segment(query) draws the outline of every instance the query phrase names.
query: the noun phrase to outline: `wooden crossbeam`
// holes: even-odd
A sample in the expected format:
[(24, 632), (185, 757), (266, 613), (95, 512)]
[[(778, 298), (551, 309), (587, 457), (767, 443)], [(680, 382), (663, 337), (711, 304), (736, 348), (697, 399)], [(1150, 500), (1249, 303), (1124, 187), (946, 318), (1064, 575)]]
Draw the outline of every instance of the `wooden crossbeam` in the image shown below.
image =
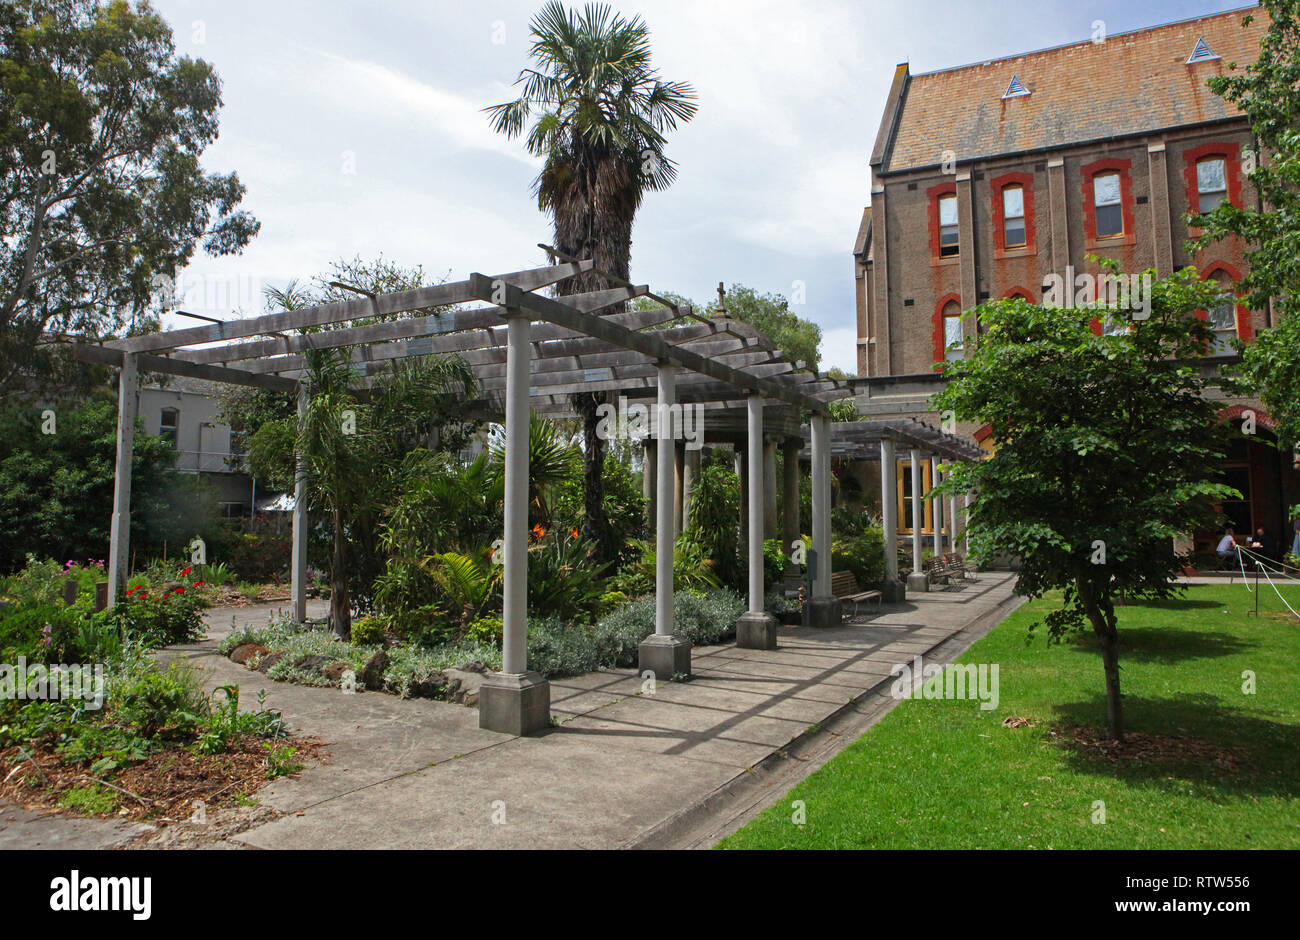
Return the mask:
[[(333, 302), (243, 320), (225, 321), (210, 325), (149, 334), (112, 341), (104, 344), (112, 348), (138, 352), (172, 349), (182, 346), (247, 337), (468, 302), (479, 298), (473, 292), (471, 280), (376, 295), (372, 298)], [(508, 284), (516, 290), (532, 291), (593, 269), (590, 261), (544, 267), (498, 275), (494, 280)]]
[[(139, 371), (169, 374), (285, 393), (294, 393), (298, 386), (297, 381), (279, 376), (256, 374), (234, 369), (188, 362), (167, 357), (147, 354), (137, 354), (137, 364)], [(83, 344), (72, 344), (71, 352), (74, 359), (84, 362), (121, 366), (124, 354), (122, 350)]]
[(671, 362), (692, 372), (703, 374), (736, 387), (784, 401), (820, 414), (828, 413), (825, 403), (769, 380), (752, 376), (644, 333), (637, 333), (597, 317), (584, 314), (559, 302), (520, 290), (512, 285), (496, 283), (489, 277), (477, 273), (469, 276), (476, 296), (483, 300), (494, 299), (504, 306), (610, 342), (652, 357), (658, 361)]

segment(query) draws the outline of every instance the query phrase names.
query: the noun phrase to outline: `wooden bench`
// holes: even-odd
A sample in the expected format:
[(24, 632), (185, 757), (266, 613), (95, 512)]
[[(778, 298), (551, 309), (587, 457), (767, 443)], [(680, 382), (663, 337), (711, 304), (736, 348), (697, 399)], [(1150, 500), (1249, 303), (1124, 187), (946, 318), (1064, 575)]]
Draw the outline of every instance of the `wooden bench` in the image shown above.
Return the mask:
[(851, 602), (853, 606), (853, 612), (856, 616), (858, 603), (864, 601), (875, 600), (878, 607), (882, 601), (882, 591), (874, 590), (862, 591), (857, 583), (854, 574), (848, 571), (832, 572), (831, 585), (831, 593), (842, 602)]
[(968, 572), (974, 570), (963, 562), (960, 555), (954, 554), (949, 554), (936, 558), (932, 558), (925, 564), (925, 570), (931, 584), (947, 584), (953, 579), (966, 579)]

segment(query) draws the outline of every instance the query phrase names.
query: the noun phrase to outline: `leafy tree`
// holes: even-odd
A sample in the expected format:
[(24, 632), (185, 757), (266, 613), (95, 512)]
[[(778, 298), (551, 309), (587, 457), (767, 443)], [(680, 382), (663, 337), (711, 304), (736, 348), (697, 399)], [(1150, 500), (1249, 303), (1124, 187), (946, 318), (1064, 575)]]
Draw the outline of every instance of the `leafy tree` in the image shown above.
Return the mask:
[(725, 297), (725, 307), (728, 315), (752, 326), (773, 341), (789, 359), (804, 362), (810, 368), (816, 369), (820, 361), (818, 349), (821, 339), (821, 331), (818, 325), (791, 312), (787, 298), (777, 293), (760, 293), (754, 289), (740, 284), (732, 284)]
[(248, 213), (237, 209), (245, 190), (235, 174), (203, 173), (199, 163), (202, 152), (217, 136), (221, 84), (209, 63), (175, 55), (171, 29), (145, 1), (132, 7), (122, 0), (18, 0), (0, 5), (0, 394), (34, 380), (53, 385), (60, 358), (47, 346), (37, 345), (43, 332), (100, 334), (141, 322), (148, 309), (166, 305), (169, 285), (200, 243), (212, 256), (240, 252), (260, 227)]
[[(675, 179), (676, 166), (666, 155), (667, 134), (696, 115), (695, 93), (689, 84), (662, 81), (652, 65), (649, 29), (640, 17), (624, 18), (605, 4), (587, 4), (581, 11), (569, 10), (557, 0), (549, 0), (531, 22), (533, 68), (524, 69), (515, 83), (523, 88), (519, 98), (488, 109), (495, 130), (513, 139), (526, 132), (526, 149), (546, 162), (533, 185), (540, 209), (552, 216), (555, 247), (566, 255), (594, 261), (596, 267), (626, 281), (630, 276), (631, 235), (634, 219), (646, 192), (666, 189)], [(602, 513), (604, 445), (597, 432), (600, 394), (580, 394), (574, 399), (584, 423), (585, 494), (584, 535), (597, 546), (598, 559), (609, 562), (613, 554), (611, 535)], [(556, 289), (561, 296), (606, 288), (602, 277), (591, 273), (563, 281)]]
[[(54, 434), (44, 434), (42, 412), (34, 408), (11, 408), (0, 414), (6, 433), (0, 437), (0, 530), (7, 534), (0, 542), (0, 572), (21, 567), (26, 553), (66, 560), (107, 560), (115, 467), (117, 411), (115, 398), (101, 391), (82, 403), (55, 408)], [(195, 476), (174, 471), (176, 451), (166, 442), (137, 428), (133, 453), (132, 544), (143, 550), (156, 550), (167, 544), (177, 551), (196, 534), (206, 534), (215, 523), (215, 501)]]
[[(1278, 318), (1275, 326), (1259, 333), (1254, 343), (1243, 347), (1242, 372), (1277, 422), (1278, 439), (1285, 447), (1300, 443), (1300, 298), (1300, 0), (1260, 0), (1270, 20), (1256, 62), (1239, 71), (1232, 62), (1227, 73), (1208, 79), (1210, 89), (1248, 114), (1261, 153), (1247, 156), (1248, 177), (1263, 200), (1263, 211), (1223, 204), (1208, 214), (1188, 220), (1204, 232), (1194, 243), (1197, 248), (1232, 235), (1241, 236), (1249, 246), (1245, 254), (1250, 269), (1238, 284), (1251, 308), (1264, 309), (1272, 302)], [(1244, 23), (1251, 23), (1256, 13), (1245, 14)]]
[[(985, 461), (956, 464), (940, 493), (979, 492), (969, 517), (971, 544), (976, 555), (1011, 554), (1022, 560), (1016, 592), (1033, 599), (1052, 589), (1064, 590), (1064, 607), (1046, 617), (1050, 639), (1059, 640), (1067, 629), (1090, 625), (1099, 642), (1104, 666), (1109, 733), (1118, 741), (1124, 736), (1115, 597), (1163, 598), (1178, 589), (1170, 583), (1184, 563), (1173, 550), (1173, 538), (1217, 522), (1214, 501), (1238, 494), (1212, 481), (1226, 448), (1225, 431), (1215, 420), (1214, 405), (1203, 394), (1207, 382), (1193, 365), (1211, 338), (1208, 327), (1194, 312), (1213, 305), (1219, 290), (1187, 268), (1154, 285), (1150, 319), (1134, 320), (1131, 311), (1042, 307), (1020, 299), (999, 301), (976, 308), (981, 335), (966, 340), (966, 359), (945, 364), (950, 383), (932, 401), (937, 410), (952, 409), (958, 419), (990, 424), (999, 448)], [(1094, 336), (1090, 323), (1101, 314), (1129, 327), (1113, 335)]]

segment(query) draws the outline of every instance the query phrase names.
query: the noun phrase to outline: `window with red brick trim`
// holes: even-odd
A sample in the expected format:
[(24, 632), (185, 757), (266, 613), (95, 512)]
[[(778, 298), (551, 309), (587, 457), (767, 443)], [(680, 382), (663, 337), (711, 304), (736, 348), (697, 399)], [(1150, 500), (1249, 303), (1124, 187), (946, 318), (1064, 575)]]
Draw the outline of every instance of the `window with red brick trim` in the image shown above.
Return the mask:
[[(1134, 217), (1134, 204), (1130, 171), (1131, 161), (1126, 159), (1105, 158), (1081, 167), (1084, 224), (1086, 247), (1090, 248), (1110, 244), (1135, 244)], [(1102, 230), (1111, 234), (1099, 235), (1099, 214), (1102, 220)]]
[[(1240, 145), (1235, 142), (1212, 142), (1184, 151), (1184, 172), (1187, 212), (1193, 216), (1201, 215), (1213, 208), (1218, 202), (1224, 200), (1237, 207), (1242, 207), (1242, 177), (1240, 163)], [(1222, 179), (1218, 179), (1218, 169), (1217, 164), (1222, 167)]]
[(933, 260), (956, 258), (960, 251), (960, 245), (956, 227), (958, 223), (955, 182), (939, 184), (928, 189), (931, 255)]
[(1031, 303), (1038, 303), (1038, 301), (1029, 290), (1023, 287), (1017, 286), (1008, 290), (1004, 295), (1004, 299), (1010, 299), (1018, 297), (1026, 300)]
[(1015, 172), (998, 176), (990, 181), (993, 199), (992, 211), (995, 257), (1002, 257), (1008, 250), (1034, 254), (1036, 243), (1033, 174)]
[(953, 292), (940, 298), (936, 305), (932, 320), (933, 352), (934, 362), (939, 363), (962, 358), (964, 354), (960, 349), (949, 351), (948, 346), (952, 343), (961, 341), (962, 333), (961, 308), (961, 297)]
[[(1216, 338), (1207, 355), (1230, 355), (1235, 354), (1228, 339), (1233, 335), (1248, 343), (1253, 339), (1253, 328), (1250, 318), (1250, 309), (1238, 302), (1227, 301), (1211, 310), (1198, 310), (1195, 315), (1207, 321), (1216, 334)], [(1202, 272), (1203, 279), (1217, 281), (1230, 289), (1241, 277), (1239, 270), (1225, 262), (1212, 262)]]

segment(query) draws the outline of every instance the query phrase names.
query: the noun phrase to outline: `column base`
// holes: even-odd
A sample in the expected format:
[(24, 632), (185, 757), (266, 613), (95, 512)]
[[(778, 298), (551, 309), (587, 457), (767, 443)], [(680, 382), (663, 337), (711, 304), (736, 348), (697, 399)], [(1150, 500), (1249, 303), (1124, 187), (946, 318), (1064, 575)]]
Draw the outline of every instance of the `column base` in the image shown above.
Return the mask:
[(657, 681), (669, 681), (678, 676), (690, 676), (692, 643), (688, 638), (671, 635), (652, 634), (641, 642), (638, 647), (638, 671), (642, 673), (650, 671)]
[(741, 615), (736, 622), (737, 647), (742, 649), (773, 650), (777, 648), (777, 619), (766, 612), (754, 612), (750, 611)]
[(817, 627), (839, 627), (842, 622), (842, 614), (841, 603), (836, 597), (815, 597), (808, 600), (805, 605), (805, 621), (808, 626)]
[(523, 674), (492, 673), (484, 677), (479, 690), (480, 728), (519, 736), (534, 734), (551, 726), (549, 684), (538, 672), (528, 672)]
[(898, 603), (903, 602), (906, 598), (906, 588), (903, 582), (895, 580), (887, 580), (882, 586), (882, 603)]
[(921, 593), (928, 592), (929, 586), (928, 576), (924, 572), (918, 573), (914, 572), (907, 575), (906, 590), (910, 592), (916, 592)]

